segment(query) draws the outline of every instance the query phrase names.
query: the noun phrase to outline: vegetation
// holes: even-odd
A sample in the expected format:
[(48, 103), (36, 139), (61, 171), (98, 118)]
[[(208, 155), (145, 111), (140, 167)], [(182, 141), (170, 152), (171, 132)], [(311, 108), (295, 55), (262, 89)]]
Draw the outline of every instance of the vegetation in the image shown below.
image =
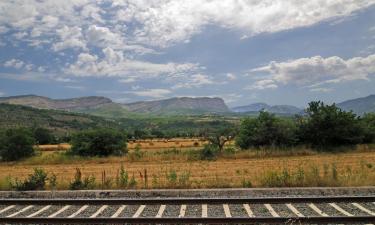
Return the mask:
[(364, 137), (364, 128), (361, 127), (360, 120), (356, 115), (351, 112), (343, 111), (334, 105), (326, 105), (321, 102), (311, 102), (306, 111), (308, 117), (300, 119), (300, 126), (299, 135), (303, 143), (309, 144), (320, 149), (329, 147), (333, 147), (345, 145), (354, 145), (362, 142)]
[[(24, 181), (20, 181), (17, 179), (15, 179), (14, 183), (11, 179), (10, 181), (11, 185), (10, 186), (14, 189), (19, 191), (34, 190), (45, 190), (46, 186), (46, 183), (48, 179), (47, 173), (42, 169), (38, 168), (34, 168), (34, 173), (29, 175)], [(56, 185), (56, 177), (52, 175), (52, 179), (53, 185)]]
[(7, 161), (13, 161), (29, 157), (35, 154), (33, 147), (35, 141), (32, 134), (29, 130), (20, 128), (16, 129), (10, 129), (4, 132), (0, 132), (0, 156), (2, 160)]
[(33, 135), (36, 141), (36, 143), (41, 145), (46, 144), (51, 144), (55, 142), (54, 139), (55, 139), (53, 135), (52, 135), (50, 131), (44, 128), (39, 127), (33, 130)]
[(274, 115), (267, 112), (260, 112), (259, 116), (255, 118), (247, 118), (242, 121), (239, 133), (236, 139), (236, 144), (242, 149), (247, 149), (251, 147), (271, 146), (280, 147), (287, 147), (299, 145), (307, 145), (319, 150), (330, 151), (337, 147), (354, 145), (362, 143), (373, 143), (375, 139), (375, 114), (368, 114), (358, 118), (354, 113), (343, 111), (335, 105), (326, 105), (321, 102), (311, 102), (308, 107), (304, 116), (297, 116), (293, 119), (287, 118), (279, 118)]
[(239, 133), (236, 139), (236, 142), (239, 147), (243, 149), (247, 149), (251, 147), (270, 146), (280, 146), (280, 147), (293, 145), (297, 142), (296, 135), (296, 126), (294, 122), (289, 119), (284, 119), (275, 117), (275, 115), (262, 111), (257, 118), (247, 118), (243, 120), (241, 124)]
[(99, 129), (97, 130), (91, 130), (79, 132), (72, 136), (72, 142), (71, 140), (72, 145), (71, 152), (73, 155), (86, 156), (101, 156), (118, 155), (122, 155), (127, 152), (126, 147), (126, 139), (124, 134), (118, 131), (106, 129)]

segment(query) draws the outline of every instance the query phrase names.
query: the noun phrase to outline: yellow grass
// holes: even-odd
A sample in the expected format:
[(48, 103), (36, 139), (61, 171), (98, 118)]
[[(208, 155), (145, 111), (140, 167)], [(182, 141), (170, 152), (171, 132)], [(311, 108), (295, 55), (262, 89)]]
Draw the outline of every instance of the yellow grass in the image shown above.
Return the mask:
[[(175, 148), (180, 148), (178, 149), (187, 148), (185, 149), (192, 148), (198, 148), (203, 146), (209, 142), (201, 138), (185, 138), (159, 139), (155, 139), (150, 139), (132, 140), (128, 141), (127, 146), (128, 150), (134, 150), (137, 146), (143, 150), (159, 150)], [(70, 149), (72, 147), (67, 143), (60, 143), (62, 144), (50, 145), (40, 145), (34, 146), (38, 149), (42, 151), (65, 151)], [(233, 145), (234, 141), (228, 143), (225, 145)]]
[[(302, 186), (316, 185), (333, 186), (350, 186), (375, 185), (375, 150), (362, 148), (353, 152), (341, 153), (323, 154), (306, 151), (299, 155), (270, 155), (251, 152), (242, 152), (228, 156), (219, 157), (216, 161), (202, 161), (198, 160), (192, 161), (185, 157), (166, 157), (161, 154), (148, 154), (138, 161), (132, 160), (128, 156), (103, 158), (68, 160), (64, 162), (52, 161), (48, 163), (35, 161), (27, 161), (20, 163), (0, 163), (0, 180), (5, 180), (7, 176), (22, 178), (31, 173), (34, 167), (44, 168), (49, 173), (53, 173), (57, 175), (60, 190), (67, 188), (69, 183), (74, 178), (75, 168), (80, 168), (84, 176), (94, 175), (100, 183), (102, 171), (106, 171), (106, 177), (114, 181), (122, 164), (129, 173), (130, 177), (134, 175), (138, 188), (143, 188), (144, 171), (147, 170), (149, 188), (165, 188), (178, 187), (179, 185), (169, 180), (168, 174), (176, 172), (178, 179), (185, 174), (189, 174), (188, 183), (182, 186), (187, 187), (201, 188), (214, 187), (241, 187), (249, 180), (254, 187), (273, 185), (267, 183), (269, 177), (286, 170), (289, 174), (302, 173), (308, 174), (317, 168), (320, 176), (324, 176), (328, 169), (331, 174), (332, 167), (336, 167), (340, 182), (331, 182), (328, 178), (321, 184), (316, 181), (307, 182), (312, 177), (311, 173)], [(113, 181), (113, 188), (116, 188)]]

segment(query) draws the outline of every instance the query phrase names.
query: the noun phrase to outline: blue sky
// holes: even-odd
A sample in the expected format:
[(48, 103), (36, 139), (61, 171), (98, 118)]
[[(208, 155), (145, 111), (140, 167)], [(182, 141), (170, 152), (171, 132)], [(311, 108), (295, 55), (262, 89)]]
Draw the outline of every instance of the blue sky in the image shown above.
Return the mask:
[(312, 0), (266, 0), (262, 1), (220, 0), (187, 0), (107, 0), (93, 1), (85, 0), (45, 1), (29, 0), (0, 1), (0, 96), (34, 94), (57, 98), (64, 98), (93, 95), (105, 96), (119, 102), (160, 99), (179, 96), (210, 96), (221, 97), (231, 106), (260, 102), (272, 104), (290, 104), (302, 107), (312, 100), (322, 100), (330, 103), (375, 94), (375, 0), (338, 0), (334, 1)]

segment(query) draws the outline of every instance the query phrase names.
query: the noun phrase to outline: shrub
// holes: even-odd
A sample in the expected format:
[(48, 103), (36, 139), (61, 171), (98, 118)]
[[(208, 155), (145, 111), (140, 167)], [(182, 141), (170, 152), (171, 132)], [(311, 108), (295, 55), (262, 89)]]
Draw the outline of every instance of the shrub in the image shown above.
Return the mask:
[(126, 188), (128, 185), (129, 178), (128, 173), (125, 169), (123, 165), (122, 164), (120, 170), (119, 174), (118, 185), (119, 187)]
[(50, 131), (44, 128), (37, 128), (33, 130), (33, 135), (38, 145), (39, 144), (49, 144), (53, 143), (54, 139), (54, 138)]
[(35, 154), (33, 147), (35, 143), (33, 136), (29, 130), (19, 128), (17, 129), (10, 129), (0, 134), (0, 155), (2, 160), (7, 161), (13, 161), (32, 156)]
[(70, 184), (69, 187), (70, 190), (82, 190), (93, 189), (95, 186), (95, 177), (93, 176), (89, 176), (85, 178), (82, 181), (82, 174), (80, 169), (76, 167), (76, 171), (74, 179)]
[(364, 131), (364, 135), (363, 140), (364, 143), (375, 143), (375, 113), (368, 113), (370, 114), (365, 114), (360, 120), (361, 126)]
[(211, 144), (206, 144), (202, 150), (201, 148), (200, 155), (200, 159), (203, 160), (214, 160), (216, 157), (219, 151), (217, 147)]
[(251, 147), (272, 146), (289, 146), (294, 145), (297, 141), (296, 131), (297, 131), (295, 123), (291, 120), (286, 119), (276, 118), (274, 114), (271, 114), (267, 112), (261, 111), (257, 118), (247, 118), (243, 120), (240, 126), (240, 130), (238, 135), (236, 139), (236, 144), (242, 149), (247, 149)]
[(101, 156), (118, 155), (122, 155), (127, 152), (126, 145), (126, 140), (125, 135), (118, 131), (106, 129), (101, 129), (97, 130), (84, 131), (73, 135), (71, 143), (72, 143), (71, 153), (76, 155), (85, 156)]
[(356, 115), (351, 112), (347, 112), (343, 111), (334, 104), (332, 105), (326, 105), (321, 102), (311, 102), (306, 111), (307, 117), (300, 120), (300, 137), (303, 142), (319, 149), (328, 149), (325, 147), (333, 147), (345, 145), (354, 145), (362, 142), (364, 134), (363, 135), (363, 130)]
[(12, 187), (16, 190), (20, 191), (35, 190), (45, 190), (46, 183), (47, 179), (48, 181), (47, 174), (43, 169), (39, 168), (35, 168), (34, 171), (34, 173), (29, 175), (23, 182), (21, 181), (16, 180), (14, 184), (12, 184)]

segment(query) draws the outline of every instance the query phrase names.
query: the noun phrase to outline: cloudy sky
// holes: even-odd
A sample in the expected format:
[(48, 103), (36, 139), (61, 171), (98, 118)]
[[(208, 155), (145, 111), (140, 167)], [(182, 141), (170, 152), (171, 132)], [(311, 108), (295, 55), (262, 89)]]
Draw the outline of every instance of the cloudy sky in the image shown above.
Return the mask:
[(94, 95), (105, 96), (119, 102), (158, 99), (180, 96), (220, 96), (231, 106), (260, 102), (272, 104), (291, 104), (304, 107), (308, 101), (320, 99), (330, 103), (375, 94), (375, 0), (177, 0), (18, 0), (0, 1), (0, 96), (31, 94), (60, 98)]

